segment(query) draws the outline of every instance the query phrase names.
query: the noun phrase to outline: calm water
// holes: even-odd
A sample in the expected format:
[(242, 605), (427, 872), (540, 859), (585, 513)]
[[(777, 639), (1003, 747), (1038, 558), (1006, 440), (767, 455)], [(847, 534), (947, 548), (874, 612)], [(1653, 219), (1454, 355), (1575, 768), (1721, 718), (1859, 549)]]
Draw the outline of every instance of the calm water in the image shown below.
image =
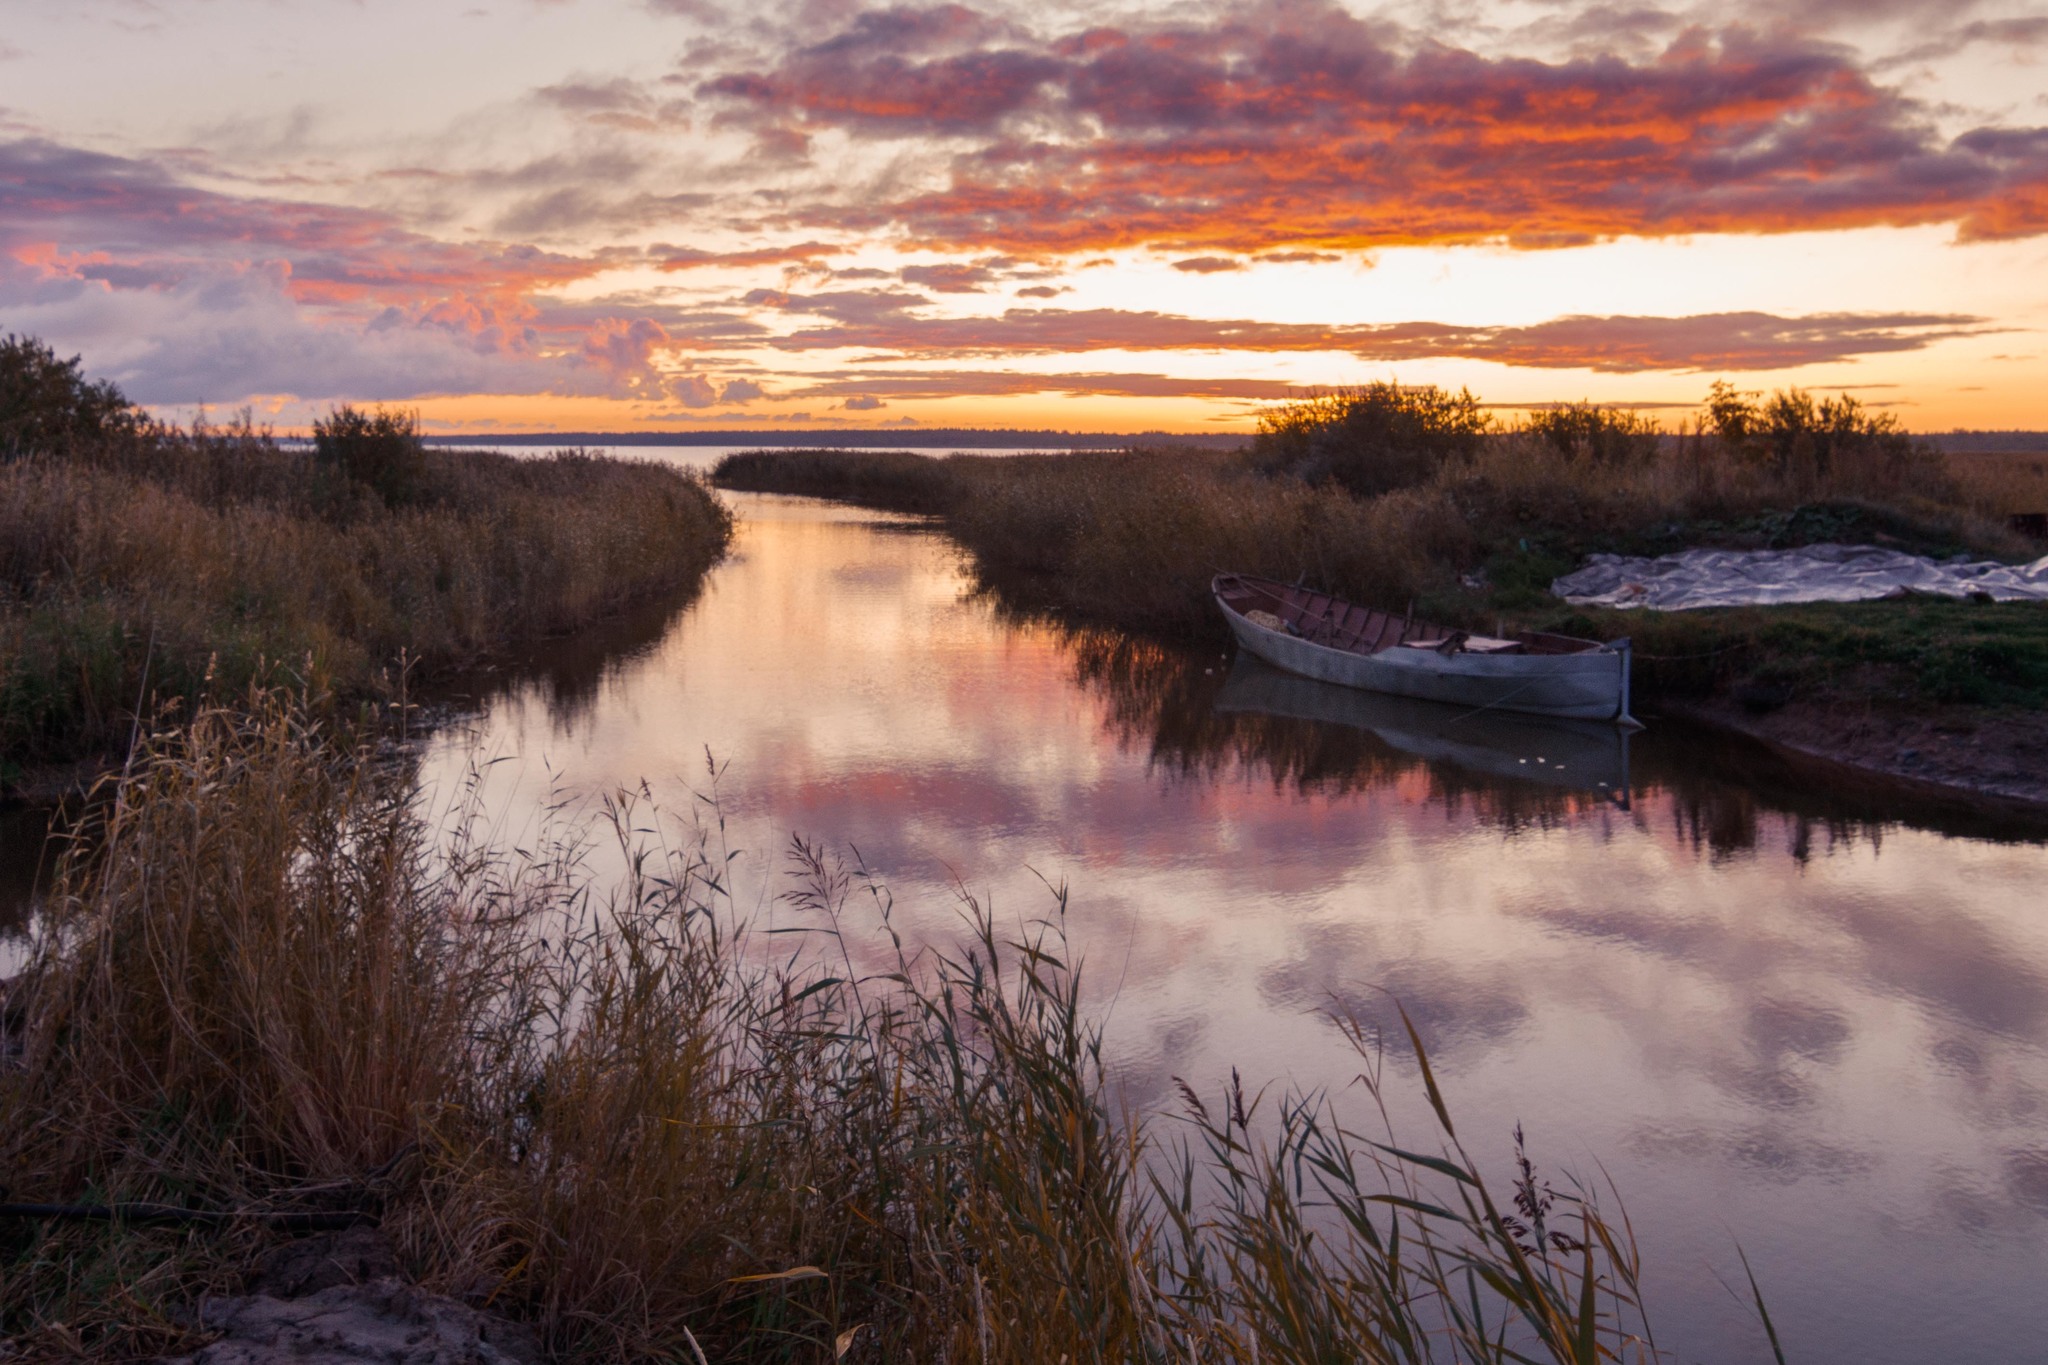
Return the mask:
[[(1766, 755), (1657, 725), (1623, 749), (1609, 732), (1475, 719), (1323, 689), (1233, 662), (1012, 623), (972, 591), (947, 540), (921, 526), (799, 500), (742, 497), (738, 548), (694, 602), (610, 623), (482, 698), (476, 721), (433, 740), (424, 765), (434, 792), (451, 794), (480, 755), (500, 828), (515, 837), (541, 824), (543, 806), (645, 781), (678, 812), (707, 789), (706, 749), (725, 767), (717, 787), (745, 904), (774, 917), (791, 833), (858, 852), (895, 892), (899, 924), (929, 942), (957, 942), (959, 885), (1014, 918), (1050, 908), (1042, 877), (1071, 889), (1070, 919), (1123, 1084), (1140, 1103), (1167, 1109), (1175, 1076), (1212, 1095), (1230, 1073), (1342, 1090), (1358, 1069), (1326, 1015), (1333, 1003), (1384, 1021), (1390, 990), (1422, 1025), (1467, 1142), (1497, 1172), (1520, 1120), (1539, 1164), (1615, 1180), (1643, 1242), (1659, 1339), (1682, 1360), (1764, 1359), (1762, 1333), (1715, 1276), (1740, 1282), (1735, 1242), (1747, 1249), (1796, 1362), (2006, 1361), (2041, 1358), (2039, 1292), (2048, 1276), (2048, 853), (2033, 830), (1806, 780)], [(1429, 1137), (1416, 1087), (1399, 1075), (1397, 1119), (1410, 1137)]]
[[(934, 942), (957, 941), (957, 884), (1017, 916), (1048, 908), (1042, 877), (1071, 888), (1071, 918), (1124, 1082), (1140, 1101), (1166, 1107), (1175, 1075), (1211, 1093), (1229, 1072), (1341, 1089), (1358, 1070), (1326, 1015), (1332, 1003), (1384, 1019), (1390, 990), (1422, 1024), (1464, 1132), (1484, 1158), (1502, 1160), (1518, 1119), (1539, 1162), (1616, 1181), (1646, 1246), (1659, 1335), (1683, 1359), (1758, 1358), (1762, 1334), (1716, 1278), (1738, 1277), (1737, 1238), (1750, 1255), (1797, 1361), (1911, 1362), (2039, 1358), (2038, 1294), (2048, 1272), (2048, 861), (2037, 830), (1989, 827), (1958, 813), (1901, 811), (1885, 797), (1816, 787), (1767, 759), (1659, 726), (1621, 747), (1599, 732), (1467, 723), (1429, 708), (1385, 706), (1209, 656), (1189, 656), (1009, 622), (972, 591), (947, 540), (923, 528), (800, 500), (744, 498), (738, 550), (687, 610), (620, 623), (582, 659), (490, 699), (472, 734), (445, 734), (428, 760), (431, 780), (451, 790), (475, 752), (502, 758), (489, 781), (508, 831), (533, 826), (546, 800), (645, 780), (678, 809), (706, 788), (706, 748), (726, 767), (718, 791), (752, 903), (771, 916), (790, 834), (854, 848), (894, 889), (901, 921)], [(1412, 1086), (1403, 1130), (1426, 1136)]]
[[(645, 460), (707, 471), (727, 454), (761, 449), (760, 445), (587, 445), (581, 449), (631, 460)], [(899, 448), (938, 458), (957, 453), (976, 456), (997, 457), (1020, 454), (1042, 453), (1039, 447), (991, 447), (957, 452), (948, 448), (906, 445)], [(525, 455), (539, 455), (547, 452), (545, 446), (492, 444), (488, 439), (481, 437), (474, 441), (436, 443), (440, 448), (466, 450), (496, 450)], [(820, 432), (816, 441), (807, 443), (807, 448), (832, 449), (879, 449), (871, 446), (843, 447), (834, 442), (831, 432)]]

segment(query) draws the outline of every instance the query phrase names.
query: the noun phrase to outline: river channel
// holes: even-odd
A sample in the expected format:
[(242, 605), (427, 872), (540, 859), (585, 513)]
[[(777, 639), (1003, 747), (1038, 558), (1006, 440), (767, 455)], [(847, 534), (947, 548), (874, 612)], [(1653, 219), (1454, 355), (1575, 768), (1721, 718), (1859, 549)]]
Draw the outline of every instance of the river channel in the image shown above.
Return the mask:
[[(1633, 738), (1387, 702), (1297, 681), (1233, 659), (1010, 619), (974, 587), (952, 542), (924, 524), (806, 500), (740, 495), (736, 549), (690, 603), (651, 608), (551, 649), (545, 667), (477, 686), (471, 716), (430, 740), (422, 764), (429, 794), (452, 801), (477, 763), (500, 837), (523, 838), (565, 802), (574, 810), (641, 783), (682, 822), (715, 791), (742, 911), (784, 917), (791, 835), (858, 857), (894, 894), (897, 926), (915, 942), (958, 943), (963, 889), (1009, 920), (1046, 915), (1064, 884), (1068, 924), (1123, 1096), (1144, 1112), (1171, 1114), (1177, 1077), (1213, 1096), (1236, 1067), (1250, 1083), (1328, 1089), (1366, 1116), (1333, 1008), (1389, 1025), (1397, 998), (1419, 1025), (1467, 1145), (1504, 1180), (1518, 1121), (1539, 1166), (1616, 1187), (1641, 1241), (1658, 1341), (1677, 1361), (1768, 1359), (1761, 1327), (1732, 1291), (1747, 1252), (1793, 1361), (1887, 1363), (2039, 1359), (2039, 1298), (2048, 1263), (2048, 828), (1932, 808), (1791, 767), (1767, 753), (1656, 721)], [(1417, 1079), (1389, 1050), (1395, 1119), (1405, 1137), (1433, 1141)]]

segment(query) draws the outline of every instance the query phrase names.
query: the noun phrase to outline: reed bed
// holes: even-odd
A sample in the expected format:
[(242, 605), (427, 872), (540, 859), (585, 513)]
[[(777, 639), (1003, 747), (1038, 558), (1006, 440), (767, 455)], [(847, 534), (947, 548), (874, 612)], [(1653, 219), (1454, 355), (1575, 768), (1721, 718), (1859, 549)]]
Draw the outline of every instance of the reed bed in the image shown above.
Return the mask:
[(464, 664), (515, 642), (573, 628), (632, 602), (686, 589), (723, 555), (732, 527), (722, 504), (697, 480), (672, 468), (568, 452), (536, 459), (436, 450), (413, 443), (416, 476), (403, 500), (391, 501), (315, 452), (283, 447), (245, 422), (232, 428), (142, 428), (0, 460), (0, 785), (8, 768), (119, 751), (130, 736), (139, 701), (238, 695), (252, 680), (289, 681), (354, 702), (388, 698), (401, 659), (429, 673)]
[[(193, 1346), (183, 1303), (231, 1287), (269, 1239), (258, 1213), (352, 1208), (378, 1220), (411, 1278), (534, 1325), (555, 1360), (1095, 1362), (1652, 1361), (1629, 1226), (1589, 1190), (1554, 1187), (1524, 1163), (1496, 1186), (1476, 1167), (1416, 1041), (1349, 1030), (1372, 1096), (1353, 1114), (1323, 1095), (1258, 1096), (1235, 1080), (1187, 1089), (1179, 1114), (1133, 1115), (1117, 1109), (1056, 894), (1040, 919), (1008, 926), (965, 899), (957, 950), (915, 949), (896, 938), (887, 893), (855, 865), (796, 843), (784, 938), (757, 935), (735, 917), (714, 803), (680, 824), (630, 793), (515, 850), (490, 845), (477, 818), (426, 821), (402, 756), (335, 744), (301, 700), (264, 692), (146, 738), (47, 902), (27, 973), (7, 985), (8, 1049), (0, 1074), (0, 1168), (15, 1200), (157, 1202), (241, 1215), (209, 1231), (0, 1220), (0, 1336), (29, 1354), (116, 1360)], [(1376, 1107), (1388, 1049), (1412, 1058), (1437, 1131), (1402, 1140)], [(615, 847), (622, 876), (597, 875), (599, 844)]]
[[(1238, 453), (1178, 449), (997, 459), (851, 451), (747, 452), (720, 461), (712, 480), (723, 488), (812, 494), (942, 517), (983, 580), (1010, 603), (1088, 622), (1201, 638), (1220, 630), (1207, 588), (1213, 574), (1227, 567), (1290, 581), (1301, 578), (1350, 598), (1399, 606), (1418, 600), (1440, 615), (1471, 620), (1543, 604), (1541, 586), (1588, 550), (1664, 551), (1686, 543), (1779, 544), (1862, 536), (1951, 553), (1958, 548), (2019, 557), (2028, 549), (2005, 526), (2017, 476), (1952, 471), (1937, 454), (1900, 439), (1826, 462), (1752, 455), (1703, 430), (1661, 435), (1635, 419), (1583, 417), (1479, 436), (1461, 423), (1438, 457), (1420, 461), (1397, 449), (1387, 466), (1334, 476), (1348, 468), (1286, 429), (1286, 439)], [(1474, 595), (1462, 581), (1489, 570), (1492, 591)]]
[(1846, 399), (1815, 402), (1794, 390), (1761, 404), (1721, 384), (1701, 420), (1669, 433), (1633, 415), (1579, 405), (1537, 414), (1516, 429), (1489, 428), (1472, 397), (1376, 386), (1283, 409), (1247, 451), (1157, 450), (997, 459), (870, 452), (749, 452), (722, 460), (712, 477), (721, 487), (819, 495), (938, 516), (965, 551), (972, 573), (1000, 606), (1060, 621), (1219, 644), (1227, 637), (1208, 590), (1214, 573), (1227, 569), (1309, 584), (1347, 597), (1482, 631), (1511, 625), (1599, 638), (1636, 637), (1640, 694), (1703, 696), (1739, 689), (1770, 707), (1794, 696), (1853, 704), (2039, 705), (2048, 698), (2048, 656), (2037, 647), (2038, 610), (1935, 602), (1656, 614), (1570, 610), (1548, 594), (1549, 583), (1593, 552), (1661, 554), (1694, 545), (1781, 547), (1825, 541), (1874, 542), (1923, 552), (2031, 559), (2041, 552), (2008, 524), (2040, 487), (2025, 457), (1944, 457)]
[(2048, 512), (2048, 455), (2040, 452), (1987, 453), (1980, 452), (1945, 454), (1944, 461), (1972, 504), (1988, 515), (2037, 515)]

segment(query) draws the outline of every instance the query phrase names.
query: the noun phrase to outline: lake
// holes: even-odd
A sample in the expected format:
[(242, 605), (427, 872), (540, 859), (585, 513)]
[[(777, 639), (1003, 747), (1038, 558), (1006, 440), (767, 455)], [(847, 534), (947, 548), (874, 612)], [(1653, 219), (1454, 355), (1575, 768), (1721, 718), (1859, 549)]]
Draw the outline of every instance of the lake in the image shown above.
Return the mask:
[[(743, 909), (781, 918), (792, 834), (855, 856), (887, 884), (912, 941), (958, 943), (963, 889), (1011, 921), (1052, 911), (1050, 884), (1067, 887), (1071, 933), (1123, 1096), (1148, 1113), (1172, 1113), (1176, 1078), (1213, 1097), (1237, 1067), (1249, 1082), (1328, 1088), (1361, 1119), (1366, 1103), (1332, 1009), (1387, 1027), (1398, 999), (1420, 1027), (1467, 1145), (1504, 1184), (1517, 1122), (1539, 1167), (1615, 1185), (1641, 1238), (1658, 1341), (1679, 1360), (1767, 1359), (1761, 1328), (1732, 1292), (1746, 1250), (1795, 1362), (2006, 1361), (2036, 1356), (2048, 1250), (2048, 828), (1955, 806), (1927, 806), (1735, 741), (1655, 721), (1638, 736), (1470, 714), (1325, 689), (1226, 657), (1012, 619), (974, 588), (952, 543), (926, 524), (799, 499), (734, 496), (743, 524), (733, 553), (691, 602), (655, 605), (550, 646), (530, 665), (477, 681), (469, 717), (427, 740), (422, 763), (430, 801), (452, 802), (477, 763), (499, 835), (526, 838), (562, 800), (579, 809), (641, 781), (684, 822), (715, 792)], [(1413, 1066), (1388, 1062), (1401, 1133), (1434, 1142)]]

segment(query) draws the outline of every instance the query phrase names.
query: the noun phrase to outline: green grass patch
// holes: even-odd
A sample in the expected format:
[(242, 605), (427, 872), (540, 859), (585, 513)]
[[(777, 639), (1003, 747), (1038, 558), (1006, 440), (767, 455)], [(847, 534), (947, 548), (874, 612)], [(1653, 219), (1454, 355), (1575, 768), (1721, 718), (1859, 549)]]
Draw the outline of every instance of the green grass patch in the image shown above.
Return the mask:
[(1636, 643), (1637, 681), (1654, 693), (1697, 696), (1726, 691), (1755, 709), (1767, 710), (1794, 700), (1887, 706), (1933, 703), (2026, 708), (2048, 707), (2048, 604), (1980, 602), (1911, 598), (1872, 602), (1666, 612), (1585, 610), (1556, 607), (1526, 616), (1538, 628), (1610, 638), (1628, 634)]

